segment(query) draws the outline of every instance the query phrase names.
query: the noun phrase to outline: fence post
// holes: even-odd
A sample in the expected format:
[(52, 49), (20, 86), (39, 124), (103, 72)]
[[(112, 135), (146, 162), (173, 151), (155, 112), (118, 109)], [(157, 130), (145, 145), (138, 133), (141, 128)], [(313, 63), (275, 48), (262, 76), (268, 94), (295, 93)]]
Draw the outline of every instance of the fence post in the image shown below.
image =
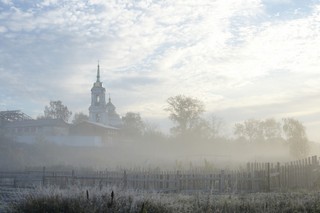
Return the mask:
[(75, 173), (73, 169), (72, 171), (72, 179), (71, 182), (73, 186), (75, 183)]
[(221, 170), (220, 179), (220, 193), (223, 193), (224, 192), (225, 184), (224, 186), (225, 183), (224, 170)]
[(181, 183), (180, 172), (178, 169), (176, 176), (176, 182), (177, 192), (180, 192), (181, 190)]
[(312, 178), (311, 181), (312, 179), (312, 183), (311, 187), (314, 187), (316, 182), (317, 177), (316, 172), (317, 174), (316, 170), (317, 172), (316, 168), (317, 170), (317, 156), (312, 156), (312, 171), (311, 176)]
[(45, 185), (45, 176), (46, 168), (44, 165), (42, 173), (42, 187), (46, 186)]
[(267, 166), (267, 192), (270, 192), (270, 164), (268, 161)]
[(124, 189), (127, 189), (127, 175), (126, 170), (124, 170), (123, 179), (123, 185)]
[(278, 183), (278, 187), (280, 191), (281, 188), (281, 184), (280, 169), (280, 162), (277, 162), (277, 175), (278, 179), (277, 177)]

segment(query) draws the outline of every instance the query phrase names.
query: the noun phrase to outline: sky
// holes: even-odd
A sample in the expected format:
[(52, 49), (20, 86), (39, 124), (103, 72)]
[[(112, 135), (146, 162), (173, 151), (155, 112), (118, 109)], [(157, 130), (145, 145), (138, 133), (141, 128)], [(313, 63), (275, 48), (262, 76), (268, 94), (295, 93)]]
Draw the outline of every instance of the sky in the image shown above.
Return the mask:
[(320, 142), (320, 0), (152, 0), (87, 0), (83, 1), (79, 0), (0, 0), (0, 110), (21, 110), (34, 118), (42, 114), (45, 106), (52, 100), (61, 100), (73, 113), (80, 112), (88, 113), (90, 102), (90, 90), (96, 78), (98, 60), (100, 65), (101, 79), (120, 115), (130, 112), (138, 112), (144, 120), (158, 125), (162, 130), (172, 123), (168, 119), (168, 112), (164, 111), (167, 98), (181, 94), (199, 99), (206, 105), (206, 117), (215, 116), (221, 118), (232, 129), (233, 124), (249, 119), (257, 119), (293, 117), (301, 121), (306, 127), (309, 139)]

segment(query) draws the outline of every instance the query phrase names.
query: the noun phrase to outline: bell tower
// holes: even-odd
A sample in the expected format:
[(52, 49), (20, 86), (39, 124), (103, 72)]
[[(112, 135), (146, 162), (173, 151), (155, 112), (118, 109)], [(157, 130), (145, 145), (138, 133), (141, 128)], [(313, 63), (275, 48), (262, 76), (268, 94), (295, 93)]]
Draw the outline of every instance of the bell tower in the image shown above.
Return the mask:
[(97, 70), (97, 76), (96, 83), (95, 81), (91, 90), (91, 104), (89, 108), (89, 121), (94, 122), (96, 123), (107, 124), (107, 107), (105, 98), (105, 94), (106, 90), (105, 89), (102, 85), (102, 82), (100, 82), (100, 67), (98, 63)]

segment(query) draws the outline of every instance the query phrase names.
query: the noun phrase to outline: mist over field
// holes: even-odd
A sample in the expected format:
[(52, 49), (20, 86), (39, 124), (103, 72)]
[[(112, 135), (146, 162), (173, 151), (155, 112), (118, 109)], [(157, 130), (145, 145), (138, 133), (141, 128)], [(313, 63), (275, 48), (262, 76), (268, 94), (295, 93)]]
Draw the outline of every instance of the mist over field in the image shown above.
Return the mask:
[(318, 153), (320, 140), (319, 103), (319, 51), (320, 47), (319, 30), (320, 4), (316, 1), (302, 1), (297, 0), (279, 1), (254, 0), (210, 1), (118, 1), (106, 2), (98, 0), (78, 1), (53, 1), (49, 0), (23, 1), (1, 0), (0, 5), (0, 85), (1, 145), (0, 166), (5, 169), (48, 166), (85, 167), (100, 169), (123, 167), (160, 167), (173, 169), (198, 167), (229, 167), (251, 161), (287, 161), (301, 159)]
[(320, 73), (320, 0), (124, 0), (33, 0), (0, 0), (0, 212), (126, 212), (130, 213), (199, 212), (320, 212)]
[[(89, 146), (66, 145), (39, 139), (31, 144), (19, 143), (9, 139), (2, 137), (1, 142), (0, 169), (10, 170), (30, 168), (40, 168), (44, 166), (54, 169), (84, 169), (94, 170), (117, 169), (132, 169), (136, 168), (145, 169), (184, 170), (200, 168), (211, 169), (222, 169), (227, 168), (234, 169), (244, 165), (248, 162), (286, 162), (298, 159), (290, 150), (290, 143), (284, 139), (276, 141), (256, 141), (250, 142), (244, 139), (234, 139), (222, 137), (214, 139), (202, 139), (201, 135), (185, 138), (177, 138), (158, 133), (157, 134), (132, 137), (120, 136), (116, 136), (111, 143), (110, 141), (98, 146)], [(308, 156), (319, 154), (319, 147), (318, 143), (308, 143)]]

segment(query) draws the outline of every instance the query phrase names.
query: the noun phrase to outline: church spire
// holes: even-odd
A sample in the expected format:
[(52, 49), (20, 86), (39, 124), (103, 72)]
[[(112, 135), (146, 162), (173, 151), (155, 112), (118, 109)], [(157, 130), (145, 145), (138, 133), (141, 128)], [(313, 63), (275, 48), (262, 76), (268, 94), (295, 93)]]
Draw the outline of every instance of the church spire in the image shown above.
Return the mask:
[(100, 69), (99, 62), (98, 60), (97, 73), (97, 82), (100, 82)]

